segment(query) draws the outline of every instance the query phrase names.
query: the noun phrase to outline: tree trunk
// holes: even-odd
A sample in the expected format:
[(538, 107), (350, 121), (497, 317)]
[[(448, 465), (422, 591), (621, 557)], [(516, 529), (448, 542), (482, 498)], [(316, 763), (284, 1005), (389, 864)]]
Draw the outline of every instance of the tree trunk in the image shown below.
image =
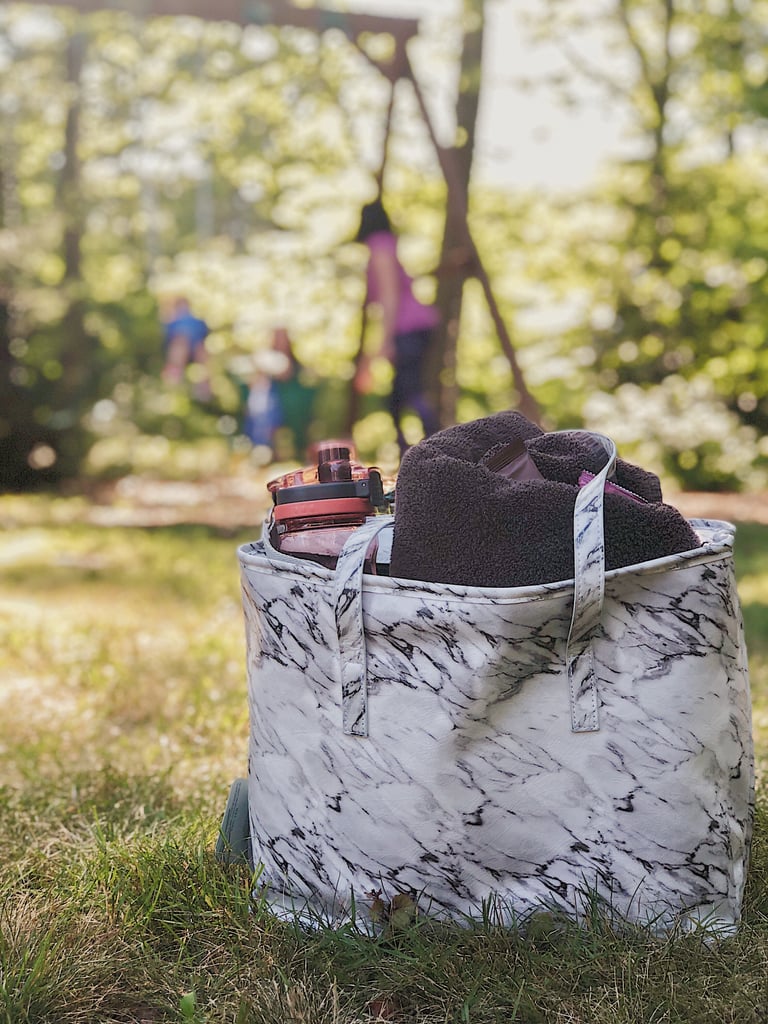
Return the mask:
[[(66, 47), (66, 86), (70, 96), (64, 129), (64, 162), (57, 184), (57, 208), (62, 211), (63, 221), (61, 248), (64, 270), (60, 287), (67, 300), (67, 308), (57, 329), (60, 372), (52, 381), (30, 376), (13, 351), (12, 339), (29, 325), (17, 321), (11, 287), (0, 289), (0, 488), (8, 490), (27, 490), (49, 485), (78, 473), (88, 444), (88, 436), (83, 420), (93, 396), (99, 372), (97, 341), (86, 331), (82, 271), (83, 206), (79, 157), (80, 111), (80, 83), (87, 41), (83, 34), (73, 34)], [(42, 402), (47, 410), (46, 422), (41, 422), (40, 409)], [(34, 327), (28, 337), (29, 345), (36, 343)]]
[[(468, 230), (466, 218), (469, 200), (469, 189), (480, 95), (484, 21), (484, 0), (463, 0), (463, 15), (465, 26), (461, 55), (459, 87), (456, 108), (456, 138), (453, 146), (443, 151), (444, 159), (450, 163), (450, 174), (446, 175), (447, 191), (447, 209), (439, 265), (445, 271), (438, 279), (436, 303), (441, 313), (441, 320), (428, 361), (428, 376), (432, 398), (439, 412), (441, 426), (445, 427), (456, 422), (457, 395), (456, 360), (463, 296), (463, 287), (469, 272), (469, 262), (456, 259), (457, 254), (464, 253), (468, 257), (474, 248)], [(449, 273), (444, 269), (456, 266), (455, 272)]]
[(64, 221), (62, 245), (64, 267), (63, 288), (69, 300), (62, 327), (60, 395), (57, 404), (60, 408), (75, 405), (91, 376), (85, 335), (82, 290), (82, 208), (80, 162), (78, 152), (81, 108), (80, 93), (80, 81), (85, 56), (86, 42), (84, 34), (76, 33), (69, 40), (67, 47), (67, 85), (72, 94), (65, 121), (64, 154), (65, 158), (58, 184), (59, 196), (59, 208), (63, 211)]
[(64, 154), (65, 158), (59, 181), (60, 206), (65, 216), (62, 244), (64, 267), (62, 286), (69, 302), (61, 324), (61, 339), (60, 358), (62, 373), (56, 385), (51, 404), (57, 411), (56, 445), (59, 471), (62, 476), (76, 475), (87, 448), (87, 433), (82, 421), (93, 398), (99, 373), (97, 339), (87, 330), (85, 322), (86, 307), (82, 271), (82, 245), (84, 210), (79, 152), (81, 111), (81, 78), (86, 52), (87, 39), (84, 33), (74, 33), (67, 45), (67, 83), (71, 96), (65, 124)]
[[(456, 376), (457, 352), (464, 284), (470, 275), (477, 278), (483, 290), (502, 348), (511, 368), (517, 396), (517, 409), (536, 424), (540, 421), (540, 409), (527, 387), (516, 354), (493, 293), (489, 277), (475, 247), (468, 225), (469, 186), (475, 141), (475, 132), (480, 98), (484, 21), (484, 0), (464, 0), (464, 34), (461, 61), (459, 94), (456, 107), (457, 135), (456, 144), (447, 150), (440, 147), (433, 134), (432, 139), (440, 160), (448, 190), (446, 221), (441, 249), (440, 266), (443, 270), (438, 285), (436, 301), (442, 317), (428, 363), (431, 395), (439, 412), (441, 426), (446, 427), (456, 422), (458, 388)], [(429, 119), (423, 99), (416, 85), (417, 94), (424, 118), (429, 126)]]

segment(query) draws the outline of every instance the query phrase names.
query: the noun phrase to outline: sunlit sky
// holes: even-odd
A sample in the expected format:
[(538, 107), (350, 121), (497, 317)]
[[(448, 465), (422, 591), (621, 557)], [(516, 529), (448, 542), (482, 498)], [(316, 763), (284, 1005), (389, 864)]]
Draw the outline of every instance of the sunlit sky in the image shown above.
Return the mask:
[[(565, 110), (546, 87), (524, 92), (515, 87), (515, 79), (535, 77), (564, 65), (561, 57), (553, 47), (533, 46), (522, 23), (522, 15), (538, 6), (535, 0), (487, 0), (482, 92), (474, 170), (475, 181), (519, 187), (538, 186), (549, 189), (578, 188), (591, 182), (605, 156), (622, 148), (620, 109), (601, 106), (591, 96), (577, 109)], [(446, 16), (460, 7), (461, 0), (342, 0), (336, 5), (355, 11), (420, 18), (422, 36), (412, 60), (421, 83), (431, 87), (432, 108), (436, 123), (440, 118), (440, 96), (450, 99), (450, 84), (438, 85), (440, 59), (430, 59), (431, 48), (438, 55)], [(585, 40), (583, 45), (597, 48), (597, 40)]]

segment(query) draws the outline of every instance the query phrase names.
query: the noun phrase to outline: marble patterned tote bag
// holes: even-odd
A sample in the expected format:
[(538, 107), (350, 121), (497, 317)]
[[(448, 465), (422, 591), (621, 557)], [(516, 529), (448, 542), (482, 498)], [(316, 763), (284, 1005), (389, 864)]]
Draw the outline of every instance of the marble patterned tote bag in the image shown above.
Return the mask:
[(248, 792), (253, 855), (272, 905), (334, 922), (406, 892), (430, 915), (462, 921), (488, 914), (511, 924), (544, 907), (578, 918), (596, 903), (621, 918), (666, 928), (698, 924), (726, 933), (738, 924), (747, 868), (753, 809), (753, 758), (748, 670), (732, 561), (733, 527), (725, 522), (692, 520), (703, 546), (685, 553), (605, 572), (601, 497), (616, 449), (604, 438), (606, 469), (580, 490), (574, 514), (575, 579), (541, 586), (503, 589), (438, 585), (363, 574), (363, 560), (375, 534), (392, 527), (391, 517), (378, 517), (351, 535), (334, 572), (275, 551), (268, 535), (239, 549), (246, 625), (250, 728)]

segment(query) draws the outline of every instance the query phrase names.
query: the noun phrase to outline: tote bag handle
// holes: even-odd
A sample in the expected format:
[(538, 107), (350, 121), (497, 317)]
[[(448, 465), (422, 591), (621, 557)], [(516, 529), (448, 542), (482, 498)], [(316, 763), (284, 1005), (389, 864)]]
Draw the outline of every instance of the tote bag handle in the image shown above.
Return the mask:
[[(394, 515), (380, 515), (367, 522), (351, 533), (340, 554), (334, 576), (334, 595), (336, 630), (338, 638), (341, 672), (343, 728), (344, 733), (357, 736), (368, 736), (367, 664), (362, 605), (363, 575), (366, 556), (372, 542), (384, 529), (393, 529)], [(266, 558), (275, 570), (301, 572), (309, 578), (316, 578), (317, 565), (281, 552), (272, 545), (271, 536), (273, 522), (271, 516), (263, 524), (261, 540)]]
[[(601, 472), (580, 489), (575, 502), (573, 528), (574, 560), (574, 597), (572, 615), (566, 646), (566, 662), (572, 732), (589, 732), (599, 730), (597, 679), (592, 646), (592, 639), (600, 621), (603, 606), (605, 563), (603, 508), (604, 485), (615, 468), (616, 449), (612, 440), (601, 434), (578, 431), (564, 431), (569, 434), (581, 433), (600, 444), (606, 455), (606, 462)], [(368, 706), (366, 648), (363, 621), (363, 570), (366, 554), (373, 539), (383, 530), (393, 528), (393, 517), (376, 517), (351, 534), (338, 559), (334, 583), (335, 610), (341, 678), (344, 733), (355, 736), (368, 736)]]
[(574, 596), (571, 622), (566, 645), (566, 659), (572, 732), (596, 732), (599, 728), (598, 693), (592, 639), (601, 619), (604, 596), (605, 574), (605, 553), (603, 504), (605, 483), (614, 472), (616, 460), (616, 450), (614, 442), (604, 435), (578, 431), (569, 433), (583, 433), (600, 443), (607, 457), (604, 469), (578, 491), (574, 509)]

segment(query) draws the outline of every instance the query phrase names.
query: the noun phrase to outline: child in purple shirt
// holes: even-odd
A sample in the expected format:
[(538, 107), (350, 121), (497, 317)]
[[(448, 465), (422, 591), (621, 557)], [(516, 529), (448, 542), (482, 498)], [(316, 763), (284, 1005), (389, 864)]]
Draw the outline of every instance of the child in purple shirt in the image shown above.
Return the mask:
[(413, 294), (411, 279), (397, 257), (397, 242), (387, 214), (379, 199), (363, 206), (356, 241), (366, 244), (370, 253), (367, 271), (367, 288), (366, 303), (378, 304), (382, 309), (383, 337), (381, 354), (392, 362), (394, 375), (388, 406), (396, 428), (401, 455), (408, 446), (401, 429), (401, 418), (406, 408), (412, 408), (420, 418), (425, 437), (435, 432), (439, 425), (437, 416), (425, 391), (423, 377), (425, 360), (433, 332), (440, 319), (435, 307), (420, 303)]

